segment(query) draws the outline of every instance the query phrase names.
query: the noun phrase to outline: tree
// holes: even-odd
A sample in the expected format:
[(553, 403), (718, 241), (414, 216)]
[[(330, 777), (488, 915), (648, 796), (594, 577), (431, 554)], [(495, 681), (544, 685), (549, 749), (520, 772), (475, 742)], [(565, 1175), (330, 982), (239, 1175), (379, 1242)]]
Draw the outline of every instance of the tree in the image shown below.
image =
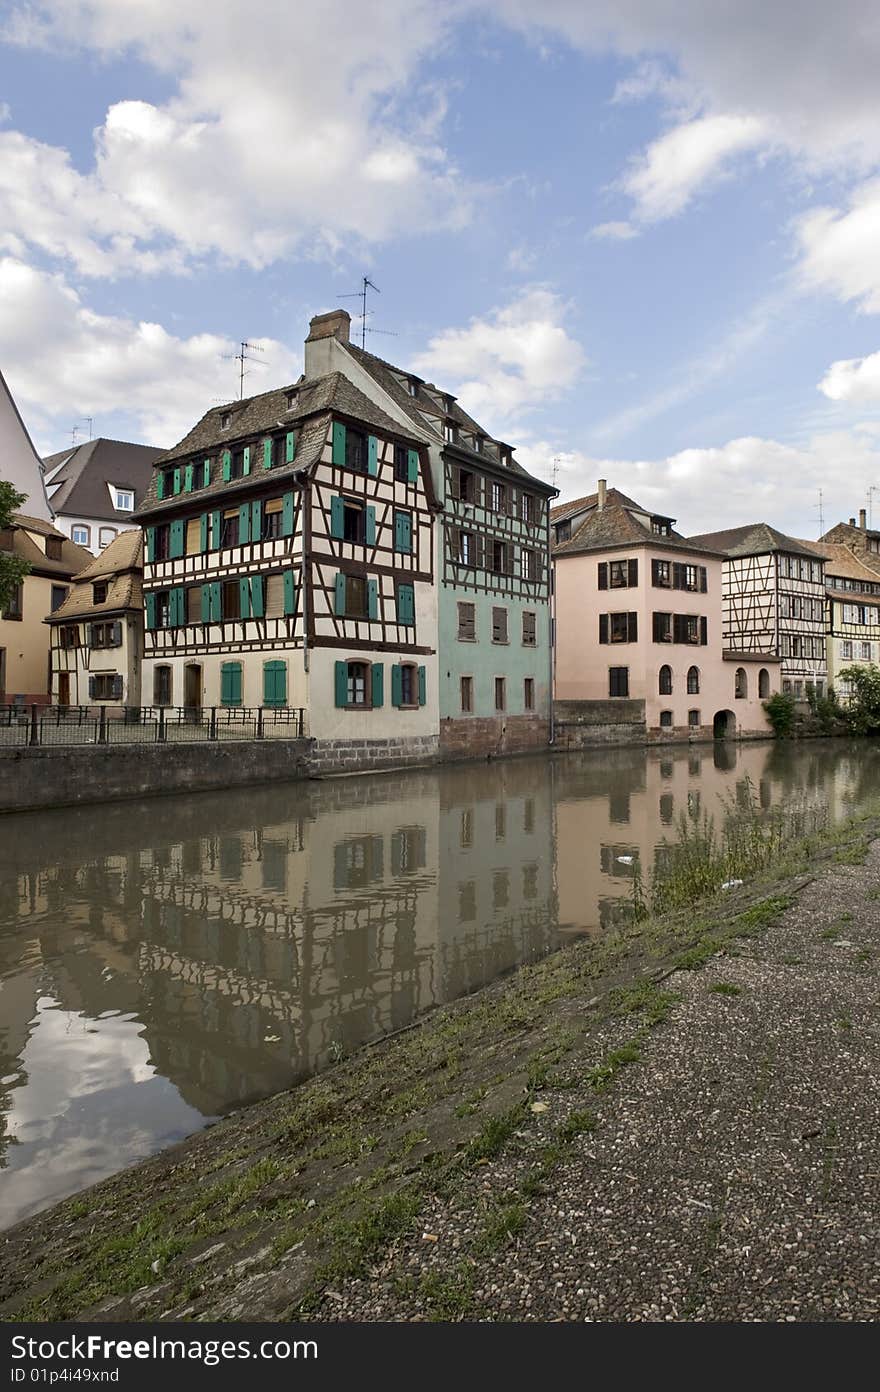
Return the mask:
[(839, 675), (841, 681), (847, 684), (849, 691), (845, 714), (852, 730), (860, 734), (874, 734), (880, 732), (880, 669), (874, 664), (850, 666), (842, 670)]
[[(30, 570), (29, 564), (17, 556), (0, 550), (0, 614), (6, 609), (17, 587)], [(12, 526), (12, 517), (25, 501), (25, 496), (17, 491), (9, 481), (0, 480), (0, 532)]]

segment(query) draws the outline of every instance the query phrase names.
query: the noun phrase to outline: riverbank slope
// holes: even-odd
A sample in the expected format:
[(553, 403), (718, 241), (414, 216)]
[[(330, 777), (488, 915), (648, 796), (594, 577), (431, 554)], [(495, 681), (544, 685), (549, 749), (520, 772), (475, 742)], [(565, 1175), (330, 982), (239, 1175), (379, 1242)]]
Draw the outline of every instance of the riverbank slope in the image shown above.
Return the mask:
[(754, 882), (704, 903), (573, 946), (429, 1017), (295, 1090), (254, 1106), (4, 1234), (1, 1309), (6, 1319), (370, 1318), (874, 1318), (880, 1295), (873, 1257), (880, 1169), (876, 1154), (880, 1100), (878, 993), (880, 865), (876, 816), (814, 837)]

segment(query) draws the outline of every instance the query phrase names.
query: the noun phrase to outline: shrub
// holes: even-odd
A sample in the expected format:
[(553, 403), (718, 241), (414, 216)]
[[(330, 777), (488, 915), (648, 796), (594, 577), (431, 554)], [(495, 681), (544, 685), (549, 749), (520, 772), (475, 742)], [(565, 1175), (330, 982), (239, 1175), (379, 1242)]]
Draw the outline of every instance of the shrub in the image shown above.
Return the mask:
[(860, 734), (872, 734), (880, 732), (880, 670), (874, 663), (844, 668), (840, 674), (840, 680), (848, 684), (849, 698), (844, 714), (847, 721), (854, 732)]
[(795, 699), (790, 693), (776, 693), (762, 704), (777, 738), (789, 738), (793, 735), (795, 720)]

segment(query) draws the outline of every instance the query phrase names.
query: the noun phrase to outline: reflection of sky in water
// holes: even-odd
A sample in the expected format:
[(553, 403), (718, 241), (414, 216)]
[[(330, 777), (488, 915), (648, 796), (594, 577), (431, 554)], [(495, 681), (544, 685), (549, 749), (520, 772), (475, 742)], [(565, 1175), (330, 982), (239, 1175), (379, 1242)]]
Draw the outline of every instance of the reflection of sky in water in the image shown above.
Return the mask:
[(161, 1145), (170, 1144), (203, 1125), (203, 1118), (183, 1101), (173, 1084), (155, 1073), (140, 1023), (130, 1017), (101, 1018), (99, 1030), (87, 1017), (61, 1009), (51, 998), (41, 997), (22, 1056), (22, 1072), (29, 1086), (12, 1088), (6, 1125), (11, 1141), (5, 1153), (6, 1167), (0, 1176), (0, 1225), (4, 1226), (155, 1151)]

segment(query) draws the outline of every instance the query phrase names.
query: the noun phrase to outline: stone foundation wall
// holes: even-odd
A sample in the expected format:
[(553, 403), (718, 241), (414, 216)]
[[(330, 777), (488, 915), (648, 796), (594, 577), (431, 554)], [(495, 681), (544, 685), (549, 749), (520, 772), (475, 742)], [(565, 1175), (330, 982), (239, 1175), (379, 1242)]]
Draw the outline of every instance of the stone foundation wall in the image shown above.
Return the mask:
[(590, 701), (558, 701), (554, 703), (555, 732), (554, 749), (559, 750), (586, 748), (605, 745), (632, 745), (645, 744), (648, 739), (645, 718), (645, 702), (641, 700), (614, 699)]
[(344, 772), (360, 772), (437, 762), (440, 743), (436, 735), (396, 739), (374, 740), (335, 740), (313, 741), (308, 761), (309, 775), (318, 776)]
[(539, 751), (548, 747), (550, 731), (549, 719), (538, 716), (500, 716), (496, 717), (471, 717), (459, 719), (448, 718), (441, 721), (439, 746), (441, 759), (450, 760), (492, 756), (497, 757), (513, 754)]

